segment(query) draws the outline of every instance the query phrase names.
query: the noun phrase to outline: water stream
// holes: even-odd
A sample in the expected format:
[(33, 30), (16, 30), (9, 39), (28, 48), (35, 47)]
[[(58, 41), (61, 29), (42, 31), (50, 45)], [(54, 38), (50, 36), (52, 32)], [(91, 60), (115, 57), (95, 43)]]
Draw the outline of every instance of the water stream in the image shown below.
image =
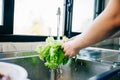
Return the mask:
[[(65, 70), (64, 69), (62, 66), (60, 66), (56, 69), (54, 70), (50, 70), (51, 72), (51, 80), (69, 80), (68, 77), (69, 79), (71, 74), (70, 71), (71, 71), (68, 66), (67, 64), (68, 69), (67, 67), (68, 71), (68, 72)], [(75, 56), (74, 62), (73, 66), (74, 64), (74, 71), (77, 71), (78, 70), (78, 66), (76, 65), (78, 65), (77, 61), (77, 59), (78, 61), (77, 56)], [(62, 65), (65, 67), (66, 67), (66, 65)], [(79, 64), (82, 65), (82, 64), (83, 63)]]

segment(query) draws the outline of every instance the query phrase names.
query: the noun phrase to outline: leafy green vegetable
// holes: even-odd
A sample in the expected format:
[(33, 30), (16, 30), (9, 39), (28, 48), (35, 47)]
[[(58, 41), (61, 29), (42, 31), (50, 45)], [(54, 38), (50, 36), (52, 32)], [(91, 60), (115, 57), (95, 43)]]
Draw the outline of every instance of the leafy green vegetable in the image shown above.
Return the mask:
[(69, 58), (63, 55), (65, 54), (62, 48), (61, 47), (65, 39), (68, 39), (65, 37), (64, 36), (62, 40), (56, 40), (52, 37), (48, 37), (46, 40), (46, 45), (42, 46), (42, 45), (38, 47), (37, 53), (38, 51), (39, 55), (39, 58), (44, 61), (47, 61), (45, 62), (45, 66), (46, 66), (52, 69), (56, 69), (58, 66), (67, 64), (67, 63), (69, 60)]

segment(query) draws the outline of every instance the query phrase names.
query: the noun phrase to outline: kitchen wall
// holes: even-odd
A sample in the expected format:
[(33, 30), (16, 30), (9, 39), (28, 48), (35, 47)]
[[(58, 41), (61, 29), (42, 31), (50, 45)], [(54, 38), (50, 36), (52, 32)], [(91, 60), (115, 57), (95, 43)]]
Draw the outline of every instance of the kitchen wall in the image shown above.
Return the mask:
[[(0, 42), (0, 52), (4, 52), (15, 51), (35, 51), (39, 45), (45, 45), (45, 42)], [(111, 39), (105, 40), (96, 44), (90, 47), (106, 48), (109, 49), (114, 49), (119, 50), (119, 38), (114, 38), (116, 39)]]
[(97, 47), (109, 49), (119, 50), (119, 38), (116, 38), (112, 39), (108, 39), (100, 42), (92, 46)]
[(43, 45), (46, 43), (42, 42), (0, 42), (0, 52), (4, 52), (15, 51), (32, 51), (36, 50), (39, 45)]

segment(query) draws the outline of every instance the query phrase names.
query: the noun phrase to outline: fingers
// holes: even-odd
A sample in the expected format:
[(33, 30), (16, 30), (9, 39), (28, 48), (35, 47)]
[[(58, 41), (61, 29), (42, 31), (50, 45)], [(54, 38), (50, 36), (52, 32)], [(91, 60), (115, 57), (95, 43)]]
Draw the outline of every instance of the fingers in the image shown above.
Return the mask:
[(62, 47), (65, 53), (65, 56), (72, 58), (74, 55), (75, 57), (76, 52), (75, 54), (76, 50), (75, 52), (74, 48), (71, 47), (71, 45), (69, 45), (65, 43), (65, 44), (62, 45)]
[(69, 53), (68, 55), (69, 51), (69, 47), (68, 44), (67, 46), (65, 42), (62, 46), (63, 51), (65, 52), (65, 56), (68, 56), (69, 58)]
[(76, 55), (74, 54), (76, 53), (72, 52), (67, 53), (66, 51), (65, 56), (67, 56), (71, 58)]

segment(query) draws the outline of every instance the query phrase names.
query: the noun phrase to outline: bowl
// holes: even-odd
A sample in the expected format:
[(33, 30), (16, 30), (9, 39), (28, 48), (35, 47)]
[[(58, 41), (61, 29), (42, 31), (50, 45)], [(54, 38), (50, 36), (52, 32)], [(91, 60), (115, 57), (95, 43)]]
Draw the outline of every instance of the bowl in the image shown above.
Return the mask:
[(2, 73), (4, 75), (9, 76), (11, 80), (27, 80), (28, 74), (27, 72), (23, 67), (16, 64), (4, 62), (0, 62), (0, 73)]

